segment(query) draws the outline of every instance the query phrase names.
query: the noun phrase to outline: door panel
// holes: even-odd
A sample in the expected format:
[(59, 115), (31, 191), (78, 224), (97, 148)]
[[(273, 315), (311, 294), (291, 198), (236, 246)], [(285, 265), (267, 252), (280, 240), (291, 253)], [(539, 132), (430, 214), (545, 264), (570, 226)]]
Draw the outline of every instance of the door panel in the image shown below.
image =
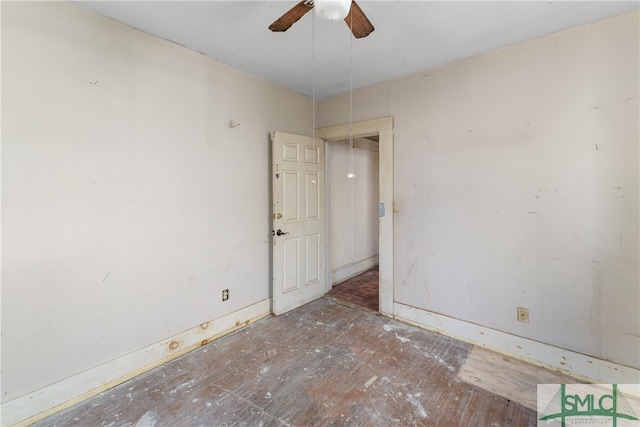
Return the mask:
[(307, 286), (316, 284), (319, 280), (321, 276), (320, 265), (321, 267), (320, 258), (320, 253), (319, 249), (320, 245), (320, 236), (317, 234), (315, 235), (306, 236), (306, 279), (305, 283)]
[(325, 250), (324, 188), (324, 140), (277, 132), (272, 133), (272, 148), (273, 158), (272, 173), (273, 219), (273, 313), (281, 314), (322, 296), (326, 293), (324, 257)]
[(283, 199), (282, 208), (285, 224), (294, 224), (298, 222), (299, 216), (299, 203), (298, 196), (300, 192), (299, 185), (299, 171), (284, 170), (282, 174), (282, 201)]
[(284, 294), (291, 291), (294, 291), (299, 288), (299, 284), (298, 277), (300, 253), (299, 246), (299, 238), (290, 238), (282, 240), (282, 250), (283, 254), (282, 259), (283, 263), (282, 270), (285, 274), (282, 281), (282, 293)]
[(320, 220), (320, 200), (319, 185), (315, 184), (319, 181), (319, 174), (315, 172), (307, 172), (306, 175), (305, 189), (306, 193), (306, 201), (305, 218), (307, 221)]

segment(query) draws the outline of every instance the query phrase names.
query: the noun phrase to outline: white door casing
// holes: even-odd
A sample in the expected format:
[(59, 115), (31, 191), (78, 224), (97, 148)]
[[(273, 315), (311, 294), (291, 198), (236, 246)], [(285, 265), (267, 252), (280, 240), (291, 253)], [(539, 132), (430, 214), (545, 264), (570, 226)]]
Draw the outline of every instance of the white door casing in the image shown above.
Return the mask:
[[(394, 145), (393, 130), (393, 117), (387, 117), (316, 129), (316, 135), (326, 141), (344, 139), (351, 137), (379, 135), (379, 199), (384, 209), (384, 213), (379, 219), (379, 308), (380, 314), (390, 317), (394, 317), (394, 242), (393, 238), (394, 224), (394, 216), (397, 212), (397, 205), (394, 201), (393, 158)], [(331, 281), (331, 271), (327, 268), (325, 281), (330, 285)], [(330, 244), (325, 245), (326, 259), (330, 259)]]
[(274, 314), (279, 315), (320, 297), (326, 293), (325, 255), (324, 148), (324, 140), (279, 132), (272, 132), (272, 186), (273, 208), (273, 280), (272, 293)]

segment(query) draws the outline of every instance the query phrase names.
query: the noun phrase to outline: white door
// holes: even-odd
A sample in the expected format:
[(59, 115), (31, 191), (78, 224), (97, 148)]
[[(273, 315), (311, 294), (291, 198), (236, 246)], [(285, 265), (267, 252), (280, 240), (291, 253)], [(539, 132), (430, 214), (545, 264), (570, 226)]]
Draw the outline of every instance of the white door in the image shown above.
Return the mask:
[(278, 132), (272, 132), (272, 143), (273, 251), (273, 286), (272, 293), (274, 314), (281, 314), (320, 297), (326, 293), (324, 262), (325, 247), (324, 190), (324, 140)]

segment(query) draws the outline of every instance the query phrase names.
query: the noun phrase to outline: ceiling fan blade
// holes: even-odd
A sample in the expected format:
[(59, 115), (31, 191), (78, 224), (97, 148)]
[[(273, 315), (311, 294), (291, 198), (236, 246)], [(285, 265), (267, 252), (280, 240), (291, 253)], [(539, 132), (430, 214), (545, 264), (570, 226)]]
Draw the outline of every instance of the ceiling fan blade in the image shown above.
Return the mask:
[(278, 32), (283, 32), (288, 29), (303, 16), (312, 9), (314, 3), (310, 3), (306, 0), (302, 0), (270, 25), (269, 28), (271, 31)]
[(365, 15), (361, 9), (355, 1), (352, 1), (352, 3), (349, 14), (345, 17), (345, 22), (351, 30), (353, 34), (356, 38), (362, 38), (367, 36), (374, 31), (374, 27)]

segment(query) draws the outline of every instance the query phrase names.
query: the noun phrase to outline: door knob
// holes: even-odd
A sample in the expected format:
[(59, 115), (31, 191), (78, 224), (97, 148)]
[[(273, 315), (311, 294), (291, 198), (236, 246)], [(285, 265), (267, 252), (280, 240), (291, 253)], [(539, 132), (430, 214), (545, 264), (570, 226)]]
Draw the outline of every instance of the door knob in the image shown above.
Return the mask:
[(276, 231), (276, 235), (280, 236), (282, 235), (289, 234), (289, 232), (283, 232), (283, 231), (279, 229)]

